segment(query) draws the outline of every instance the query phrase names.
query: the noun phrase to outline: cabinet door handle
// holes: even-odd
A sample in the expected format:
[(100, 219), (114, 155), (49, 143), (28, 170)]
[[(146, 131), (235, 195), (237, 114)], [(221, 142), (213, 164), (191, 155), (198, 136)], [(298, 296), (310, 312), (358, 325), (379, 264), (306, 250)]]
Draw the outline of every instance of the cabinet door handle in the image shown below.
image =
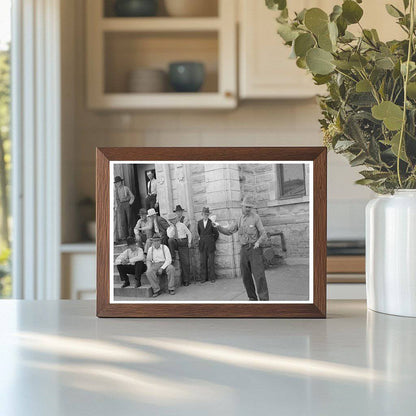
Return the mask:
[(225, 95), (226, 98), (233, 98), (234, 96), (233, 92), (229, 91), (225, 91), (224, 95)]

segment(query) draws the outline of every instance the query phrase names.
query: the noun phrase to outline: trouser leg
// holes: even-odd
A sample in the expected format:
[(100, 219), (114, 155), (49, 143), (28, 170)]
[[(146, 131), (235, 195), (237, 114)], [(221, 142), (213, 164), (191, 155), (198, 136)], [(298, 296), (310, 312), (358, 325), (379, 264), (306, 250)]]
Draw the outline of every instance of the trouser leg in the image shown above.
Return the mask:
[(252, 276), (252, 272), (250, 264), (249, 255), (248, 250), (242, 246), (240, 254), (240, 268), (244, 285), (247, 293), (248, 298), (252, 300), (257, 300), (257, 296), (256, 294), (255, 287)]
[(182, 279), (183, 283), (189, 283), (190, 281), (190, 257), (189, 248), (186, 242), (186, 246), (184, 245), (179, 245), (178, 248), (179, 258), (181, 267), (182, 275)]
[(156, 273), (163, 263), (155, 263), (151, 265), (151, 266), (147, 271), (146, 275), (148, 280), (151, 285), (153, 290), (155, 293), (160, 291), (160, 282), (159, 277)]
[(120, 264), (122, 265), (117, 265), (117, 268), (120, 275), (121, 280), (129, 283), (129, 279), (128, 274), (130, 274), (134, 275), (135, 273), (135, 267), (132, 265), (126, 265)]
[(127, 220), (125, 210), (124, 203), (121, 203), (118, 208), (118, 217), (120, 221), (120, 226), (121, 236), (120, 234), (121, 239), (125, 239), (127, 237), (128, 233), (127, 229), (128, 225), (127, 224)]
[(168, 283), (168, 290), (175, 290), (175, 270), (174, 266), (170, 265), (166, 268), (165, 272), (166, 271)]
[(134, 219), (133, 210), (130, 204), (128, 203), (127, 202), (126, 209), (127, 224), (128, 232), (128, 236), (133, 237), (134, 237)]
[(201, 282), (205, 282), (207, 279), (207, 259), (208, 255), (207, 250), (204, 250), (200, 251), (200, 268), (201, 278)]
[(137, 282), (137, 283), (141, 284), (141, 276), (146, 270), (146, 266), (143, 261), (139, 261), (135, 263), (135, 278)]
[(254, 248), (250, 250), (250, 261), (252, 273), (257, 287), (257, 291), (259, 300), (264, 301), (269, 301), (269, 295), (267, 282), (265, 274), (264, 265), (262, 257), (262, 252), (260, 248), (254, 249)]
[(169, 238), (168, 241), (168, 245), (172, 258), (173, 261), (175, 257), (175, 252), (178, 248), (178, 244), (176, 239), (174, 238)]
[(215, 271), (215, 252), (213, 251), (208, 253), (207, 254), (207, 261), (208, 277), (210, 281), (214, 281), (216, 280)]

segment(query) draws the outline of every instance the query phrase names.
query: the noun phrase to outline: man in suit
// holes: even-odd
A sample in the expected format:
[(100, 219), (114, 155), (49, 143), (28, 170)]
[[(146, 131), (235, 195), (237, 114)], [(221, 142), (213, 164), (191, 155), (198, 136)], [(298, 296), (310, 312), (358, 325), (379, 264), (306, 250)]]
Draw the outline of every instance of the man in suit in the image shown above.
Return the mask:
[(214, 227), (211, 220), (209, 219), (210, 211), (208, 207), (204, 207), (202, 211), (202, 219), (198, 223), (198, 232), (200, 239), (199, 244), (201, 275), (201, 283), (207, 282), (208, 280), (213, 283), (215, 282), (215, 272), (214, 268), (215, 250), (215, 245), (219, 235), (218, 229)]
[(157, 180), (155, 179), (153, 171), (148, 171), (147, 174), (148, 179), (147, 186), (147, 195), (145, 199), (146, 208), (148, 209), (157, 207), (158, 204), (157, 199)]
[(153, 227), (153, 233), (158, 233), (161, 237), (161, 242), (162, 244), (167, 246), (168, 244), (167, 229), (169, 228), (169, 224), (167, 220), (164, 218), (160, 216), (158, 216), (154, 208), (150, 208), (147, 213), (147, 215)]

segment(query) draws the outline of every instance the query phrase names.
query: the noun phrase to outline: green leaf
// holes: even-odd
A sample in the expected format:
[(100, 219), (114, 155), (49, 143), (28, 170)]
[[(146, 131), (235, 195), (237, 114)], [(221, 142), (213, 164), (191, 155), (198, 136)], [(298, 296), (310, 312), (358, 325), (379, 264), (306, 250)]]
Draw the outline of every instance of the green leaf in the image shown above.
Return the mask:
[(350, 166), (354, 167), (357, 166), (364, 164), (367, 158), (367, 155), (363, 152), (351, 160), (350, 161)]
[(394, 131), (400, 129), (402, 124), (403, 111), (400, 106), (397, 105), (390, 101), (384, 101), (379, 104), (372, 107), (372, 113), (373, 117), (379, 120), (383, 121), (387, 129)]
[(334, 60), (333, 62), (337, 68), (338, 68), (342, 70), (350, 70), (352, 67), (351, 63), (349, 61), (345, 60)]
[(395, 63), (392, 58), (393, 57), (383, 57), (379, 59), (376, 59), (375, 64), (377, 67), (386, 70), (393, 70), (395, 65)]
[(310, 71), (314, 74), (326, 75), (330, 73), (335, 69), (335, 65), (332, 63), (333, 59), (332, 54), (319, 48), (313, 48), (308, 51), (306, 55), (306, 62), (308, 67)]
[(404, 16), (402, 12), (394, 6), (390, 4), (386, 4), (385, 7), (388, 13), (392, 16), (396, 18), (402, 17)]
[(411, 82), (407, 84), (407, 97), (411, 99), (416, 100), (416, 82)]
[(265, 0), (265, 3), (268, 8), (272, 10), (283, 10), (286, 8), (287, 4), (286, 0)]
[(298, 36), (295, 40), (294, 45), (294, 49), (297, 57), (305, 57), (307, 52), (312, 48), (315, 46), (315, 41), (313, 37), (310, 33), (303, 33)]
[(351, 0), (345, 0), (342, 6), (343, 11), (342, 15), (346, 20), (349, 24), (351, 24), (358, 23), (363, 15), (363, 10), (355, 1)]
[(297, 67), (298, 67), (302, 69), (307, 69), (306, 61), (305, 57), (299, 57), (296, 61), (296, 63)]
[(356, 91), (359, 92), (371, 92), (372, 88), (372, 86), (371, 82), (365, 79), (363, 79), (356, 84)]
[[(399, 132), (394, 135), (390, 141), (386, 140), (380, 141), (384, 144), (391, 147), (391, 150), (396, 157), (398, 157), (399, 152), (400, 138), (400, 132)], [(400, 154), (400, 159), (406, 162), (410, 162), (409, 161), (406, 155), (404, 147), (404, 139), (403, 141), (402, 146)]]
[(337, 26), (340, 36), (344, 36), (345, 35), (348, 24), (345, 18), (341, 15), (336, 21)]
[(322, 85), (327, 83), (331, 80), (331, 76), (329, 75), (323, 75), (315, 74), (313, 78), (315, 83), (315, 85)]
[(278, 33), (282, 38), (285, 42), (290, 42), (294, 40), (298, 37), (299, 33), (298, 31), (292, 29), (292, 27), (288, 24), (278, 24), (278, 28), (277, 31)]
[(342, 14), (342, 7), (338, 5), (334, 5), (332, 13), (329, 16), (331, 22), (335, 22)]
[(409, 7), (409, 0), (403, 0), (403, 3), (405, 10)]
[(322, 9), (316, 8), (312, 8), (307, 10), (305, 15), (304, 22), (305, 25), (313, 34), (318, 35), (327, 31), (328, 16)]

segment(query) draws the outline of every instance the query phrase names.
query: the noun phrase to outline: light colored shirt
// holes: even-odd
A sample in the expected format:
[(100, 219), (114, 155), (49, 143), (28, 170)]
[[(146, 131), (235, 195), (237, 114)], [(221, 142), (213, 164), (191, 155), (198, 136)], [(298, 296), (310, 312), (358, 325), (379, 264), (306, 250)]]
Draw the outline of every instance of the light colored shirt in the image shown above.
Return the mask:
[(206, 228), (208, 221), (208, 219), (203, 219), (203, 224), (204, 228)]
[[(168, 238), (176, 238), (181, 239), (188, 238), (188, 243), (191, 243), (192, 239), (192, 234), (184, 223), (178, 222), (175, 225), (173, 224), (170, 225), (167, 230), (167, 234)], [(175, 227), (176, 229), (176, 234), (175, 231)]]
[(172, 262), (172, 260), (169, 248), (166, 246), (161, 244), (159, 248), (157, 249), (153, 246), (150, 247), (148, 251), (147, 258), (147, 262), (150, 263), (154, 263), (163, 262), (162, 269), (166, 269)]
[(255, 244), (253, 243), (259, 242), (259, 244), (267, 239), (267, 234), (260, 219), (259, 215), (251, 211), (248, 215), (241, 215), (237, 223), (232, 226), (228, 228), (218, 226), (218, 231), (226, 235), (230, 235), (238, 231), (238, 235), (240, 244), (243, 245), (250, 243)]
[(132, 250), (129, 248), (122, 253), (117, 257), (115, 261), (115, 265), (126, 264), (130, 264), (134, 265), (136, 262), (140, 261), (144, 261), (144, 254), (143, 250), (139, 247), (138, 246), (136, 250)]
[(148, 194), (151, 195), (157, 195), (157, 181), (154, 177), (153, 179), (149, 180), (147, 186), (148, 190)]
[(148, 219), (144, 220), (140, 218), (137, 222), (135, 227), (134, 228), (134, 232), (137, 237), (140, 233), (140, 232), (144, 232), (148, 237), (152, 235), (152, 230), (153, 226), (152, 221), (147, 218)]
[(129, 202), (130, 205), (134, 202), (135, 198), (131, 191), (128, 187), (123, 185), (124, 186), (118, 187), (116, 185), (114, 190), (115, 196), (115, 200), (118, 206), (121, 203), (125, 202)]

